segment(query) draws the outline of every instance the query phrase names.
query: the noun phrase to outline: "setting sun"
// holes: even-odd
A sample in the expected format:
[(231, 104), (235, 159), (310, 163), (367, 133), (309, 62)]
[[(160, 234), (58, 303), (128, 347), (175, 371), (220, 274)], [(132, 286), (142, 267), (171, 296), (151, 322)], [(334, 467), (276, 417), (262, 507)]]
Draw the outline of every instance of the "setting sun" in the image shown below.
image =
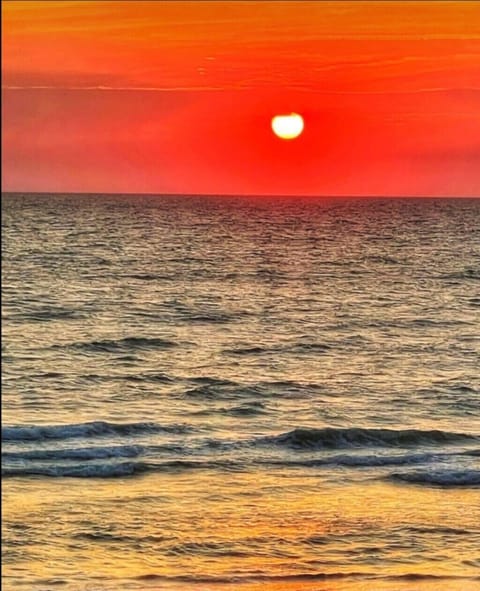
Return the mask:
[(272, 118), (272, 130), (277, 136), (283, 139), (293, 139), (298, 137), (303, 132), (304, 126), (304, 122), (302, 116), (296, 113), (292, 113), (288, 115), (278, 115)]

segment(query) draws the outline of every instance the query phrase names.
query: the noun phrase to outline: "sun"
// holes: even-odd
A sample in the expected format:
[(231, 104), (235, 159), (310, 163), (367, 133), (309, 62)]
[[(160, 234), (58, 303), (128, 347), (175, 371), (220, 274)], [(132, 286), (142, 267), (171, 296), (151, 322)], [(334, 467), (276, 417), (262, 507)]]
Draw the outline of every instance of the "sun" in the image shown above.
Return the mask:
[(302, 116), (296, 113), (291, 113), (284, 115), (277, 115), (272, 118), (271, 124), (273, 132), (277, 137), (288, 140), (296, 138), (303, 132), (304, 126), (304, 121)]

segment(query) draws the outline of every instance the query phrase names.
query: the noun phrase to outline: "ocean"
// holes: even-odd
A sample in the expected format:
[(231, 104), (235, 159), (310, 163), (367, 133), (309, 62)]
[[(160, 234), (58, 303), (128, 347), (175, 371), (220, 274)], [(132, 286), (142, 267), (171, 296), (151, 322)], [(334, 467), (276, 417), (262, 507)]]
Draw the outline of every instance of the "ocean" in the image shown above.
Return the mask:
[(108, 195), (3, 194), (3, 230), (3, 424), (3, 580), (6, 591), (175, 589), (185, 591), (478, 590), (480, 581), (480, 199), (358, 199)]

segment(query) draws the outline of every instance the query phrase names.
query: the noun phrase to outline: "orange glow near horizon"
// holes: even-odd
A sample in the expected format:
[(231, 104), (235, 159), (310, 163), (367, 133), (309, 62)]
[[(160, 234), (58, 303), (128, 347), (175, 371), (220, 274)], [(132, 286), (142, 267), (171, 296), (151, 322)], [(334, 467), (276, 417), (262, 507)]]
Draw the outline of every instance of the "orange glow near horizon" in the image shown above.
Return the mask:
[[(3, 31), (3, 191), (112, 192), (250, 194), (480, 196), (480, 3), (457, 1), (434, 2), (368, 1), (216, 1), (212, 2), (30, 1), (8, 0), (2, 3)], [(275, 114), (301, 113), (308, 125), (295, 141), (278, 141), (270, 126)]]

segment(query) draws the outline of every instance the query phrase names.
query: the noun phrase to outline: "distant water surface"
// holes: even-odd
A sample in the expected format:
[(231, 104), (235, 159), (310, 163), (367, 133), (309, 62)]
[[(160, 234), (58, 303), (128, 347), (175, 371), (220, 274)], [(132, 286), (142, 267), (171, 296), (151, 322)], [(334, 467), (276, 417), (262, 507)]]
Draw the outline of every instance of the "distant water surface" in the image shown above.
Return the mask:
[(376, 590), (429, 589), (474, 591), (480, 586), (480, 200), (343, 199), (40, 195), (3, 195), (3, 419), (2, 434), (4, 586), (8, 589), (65, 590), (157, 589)]

